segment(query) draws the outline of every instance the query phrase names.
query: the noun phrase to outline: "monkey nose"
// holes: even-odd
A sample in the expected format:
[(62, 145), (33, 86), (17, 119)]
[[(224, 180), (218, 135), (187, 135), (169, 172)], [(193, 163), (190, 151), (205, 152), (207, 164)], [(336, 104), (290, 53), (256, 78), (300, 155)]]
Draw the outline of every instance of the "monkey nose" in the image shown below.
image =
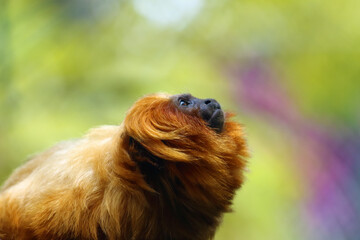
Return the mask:
[(207, 107), (208, 108), (213, 109), (211, 110), (221, 109), (221, 107), (219, 103), (214, 99), (206, 99), (205, 98), (204, 103)]

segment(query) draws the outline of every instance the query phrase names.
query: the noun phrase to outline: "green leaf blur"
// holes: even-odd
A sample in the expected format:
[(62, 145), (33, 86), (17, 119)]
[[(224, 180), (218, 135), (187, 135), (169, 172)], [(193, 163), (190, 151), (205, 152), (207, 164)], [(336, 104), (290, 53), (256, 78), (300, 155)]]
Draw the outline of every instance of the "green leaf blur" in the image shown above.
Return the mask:
[[(217, 1), (194, 0), (192, 9), (177, 9), (179, 15), (163, 0), (151, 0), (151, 6), (144, 1), (106, 0), (102, 1), (90, 0), (3, 0), (0, 4), (0, 182), (4, 181), (12, 171), (34, 153), (41, 151), (62, 140), (81, 137), (89, 128), (105, 124), (119, 124), (134, 101), (145, 94), (157, 92), (179, 93), (190, 92), (195, 96), (217, 98), (224, 108), (237, 113), (237, 119), (246, 125), (252, 157), (249, 161), (250, 172), (246, 174), (248, 179), (244, 186), (238, 193), (234, 202), (234, 212), (225, 214), (224, 220), (216, 236), (217, 240), (237, 239), (256, 240), (322, 239), (325, 234), (310, 228), (301, 206), (311, 199), (312, 192), (305, 173), (299, 173), (296, 157), (296, 149), (303, 144), (289, 128), (278, 123), (272, 118), (244, 109), (242, 102), (237, 100), (241, 94), (235, 89), (236, 81), (232, 76), (233, 68), (242, 68), (253, 59), (259, 59), (267, 65), (303, 118), (327, 127), (326, 131), (359, 132), (360, 103), (360, 1), (353, 0), (345, 1), (306, 0), (300, 1), (229, 0)], [(169, 16), (158, 16), (161, 11), (171, 11)], [(178, 5), (182, 1), (171, 0)]]

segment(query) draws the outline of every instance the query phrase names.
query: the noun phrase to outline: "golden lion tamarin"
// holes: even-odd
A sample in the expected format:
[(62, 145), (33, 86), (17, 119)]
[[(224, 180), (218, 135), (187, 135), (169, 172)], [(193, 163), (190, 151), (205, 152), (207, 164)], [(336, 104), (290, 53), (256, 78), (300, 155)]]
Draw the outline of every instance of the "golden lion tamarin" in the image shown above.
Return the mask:
[(212, 239), (224, 212), (229, 211), (235, 190), (242, 185), (247, 152), (245, 141), (241, 125), (229, 120), (230, 115), (223, 112), (215, 99), (199, 99), (187, 94), (170, 96), (163, 94), (145, 96), (136, 102), (128, 112), (121, 126), (103, 126), (92, 130), (84, 137), (78, 140), (62, 142), (34, 157), (21, 167), (16, 170), (3, 186), (0, 193), (0, 240), (21, 239), (90, 239), (129, 240)]

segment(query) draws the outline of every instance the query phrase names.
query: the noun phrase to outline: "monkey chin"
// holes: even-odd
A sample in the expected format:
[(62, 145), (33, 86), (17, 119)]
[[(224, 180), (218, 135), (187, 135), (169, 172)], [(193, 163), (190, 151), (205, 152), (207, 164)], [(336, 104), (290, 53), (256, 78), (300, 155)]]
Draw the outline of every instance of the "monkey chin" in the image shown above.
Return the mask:
[(81, 139), (62, 142), (35, 156), (16, 170), (5, 183), (0, 191), (0, 240), (29, 239), (92, 239), (125, 240), (129, 239), (150, 240), (203, 240), (212, 239), (224, 213), (230, 211), (233, 198), (237, 189), (241, 187), (248, 153), (242, 125), (231, 120), (232, 114), (225, 113), (215, 98), (200, 99), (188, 94), (181, 94), (172, 96), (165, 94), (155, 94), (142, 97), (129, 109), (123, 122), (118, 126), (103, 126), (93, 129)]
[(209, 126), (214, 129), (217, 133), (221, 133), (223, 129), (225, 119), (224, 114), (224, 113), (221, 109), (217, 109), (213, 114), (209, 120), (208, 121)]

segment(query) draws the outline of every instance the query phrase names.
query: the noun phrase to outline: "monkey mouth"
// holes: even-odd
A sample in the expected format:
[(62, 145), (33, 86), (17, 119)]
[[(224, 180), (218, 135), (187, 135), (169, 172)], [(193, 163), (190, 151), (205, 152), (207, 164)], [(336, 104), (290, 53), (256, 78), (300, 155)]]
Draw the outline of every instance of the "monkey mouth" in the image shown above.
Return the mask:
[(224, 123), (224, 114), (222, 110), (220, 109), (215, 109), (215, 111), (214, 111), (209, 119), (210, 120), (207, 120), (209, 126), (213, 129), (218, 133), (221, 133), (223, 129)]

